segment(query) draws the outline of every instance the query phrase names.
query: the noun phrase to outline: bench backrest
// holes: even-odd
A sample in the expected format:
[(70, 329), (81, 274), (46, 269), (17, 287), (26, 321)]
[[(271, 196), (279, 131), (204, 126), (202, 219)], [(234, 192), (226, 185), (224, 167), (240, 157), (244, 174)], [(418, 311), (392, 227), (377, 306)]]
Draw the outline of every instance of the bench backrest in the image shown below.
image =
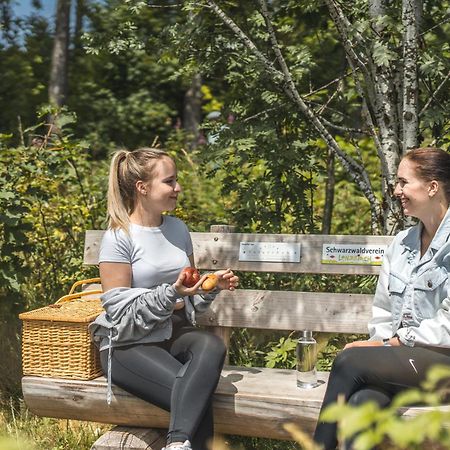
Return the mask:
[[(227, 226), (212, 226), (213, 232), (191, 232), (197, 268), (201, 270), (215, 270), (229, 267), (236, 271), (308, 274), (378, 275), (380, 265), (367, 264), (368, 259), (381, 261), (382, 251), (392, 240), (393, 236), (269, 234), (227, 233)], [(199, 318), (199, 324), (220, 328), (240, 327), (283, 330), (296, 330), (309, 329), (314, 331), (348, 333), (367, 333), (367, 322), (370, 318), (373, 295), (369, 294), (280, 291), (253, 289), (239, 289), (233, 292), (222, 291), (208, 312)], [(90, 265), (98, 263), (99, 247), (104, 231), (86, 231), (84, 263)], [(334, 254), (334, 260), (341, 259), (340, 263), (332, 263), (333, 257), (330, 253), (323, 255), (326, 250)]]

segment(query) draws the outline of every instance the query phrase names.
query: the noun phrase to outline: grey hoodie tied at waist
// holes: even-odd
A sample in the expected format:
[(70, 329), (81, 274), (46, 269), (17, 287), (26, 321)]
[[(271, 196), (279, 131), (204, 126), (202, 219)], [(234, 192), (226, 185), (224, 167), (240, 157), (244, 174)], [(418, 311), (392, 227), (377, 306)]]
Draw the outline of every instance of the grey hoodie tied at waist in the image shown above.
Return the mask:
[[(100, 351), (108, 349), (108, 392), (107, 399), (109, 405), (111, 401), (111, 360), (113, 348), (126, 345), (159, 342), (170, 338), (172, 333), (172, 323), (171, 318), (177, 299), (183, 298), (171, 284), (162, 284), (151, 289), (139, 288), (120, 287), (109, 290), (100, 297), (105, 311), (97, 317), (95, 321), (90, 324), (89, 329), (93, 341), (99, 347)], [(196, 325), (195, 314), (204, 312), (215, 298), (217, 291), (202, 295), (196, 295), (184, 298), (186, 316), (190, 323)]]

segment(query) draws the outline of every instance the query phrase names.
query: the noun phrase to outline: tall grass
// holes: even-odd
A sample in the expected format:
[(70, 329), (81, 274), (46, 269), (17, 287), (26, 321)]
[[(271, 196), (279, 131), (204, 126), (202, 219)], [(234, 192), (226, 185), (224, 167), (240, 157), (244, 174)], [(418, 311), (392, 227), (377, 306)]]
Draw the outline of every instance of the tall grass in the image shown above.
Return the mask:
[[(17, 411), (12, 401), (8, 410), (4, 407), (0, 415), (0, 450), (89, 450), (94, 442), (111, 427), (106, 425), (72, 420), (62, 420), (38, 417), (30, 413), (24, 405)], [(223, 438), (219, 438), (215, 441), (214, 450), (289, 450), (300, 449), (299, 445), (293, 442), (279, 441), (267, 439), (248, 438), (237, 436), (228, 436)]]
[(23, 402), (19, 402), (19, 409), (12, 399), (8, 408), (5, 404), (0, 412), (0, 450), (89, 450), (97, 438), (111, 427), (107, 425), (71, 420), (63, 420), (38, 417), (29, 412)]

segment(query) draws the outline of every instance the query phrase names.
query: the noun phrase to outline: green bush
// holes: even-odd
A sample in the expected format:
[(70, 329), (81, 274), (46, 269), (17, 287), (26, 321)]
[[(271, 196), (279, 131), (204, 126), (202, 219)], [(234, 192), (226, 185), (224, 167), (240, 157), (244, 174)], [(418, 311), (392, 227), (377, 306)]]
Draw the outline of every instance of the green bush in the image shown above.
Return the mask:
[(355, 435), (354, 450), (368, 450), (377, 445), (382, 445), (382, 449), (396, 449), (419, 450), (425, 448), (436, 449), (445, 449), (450, 448), (450, 434), (448, 426), (450, 422), (450, 411), (436, 409), (420, 414), (415, 417), (404, 419), (398, 413), (399, 408), (417, 404), (428, 406), (436, 406), (442, 404), (448, 397), (450, 386), (450, 366), (434, 366), (430, 370), (422, 389), (411, 389), (397, 395), (390, 406), (381, 409), (374, 403), (369, 402), (360, 406), (355, 406), (339, 403), (329, 406), (322, 415), (325, 421), (338, 422), (338, 432), (340, 442)]
[(10, 362), (0, 373), (0, 403), (5, 401), (11, 396), (16, 397), (20, 391), (20, 325), (17, 317), (19, 312), (53, 302), (66, 291), (72, 282), (90, 273), (82, 267), (83, 237), (85, 228), (96, 228), (100, 226), (104, 208), (104, 170), (100, 164), (90, 160), (87, 144), (72, 139), (69, 129), (75, 118), (67, 112), (58, 112), (47, 110), (41, 110), (41, 117), (53, 114), (58, 132), (52, 132), (44, 121), (37, 126), (25, 131), (22, 141), (30, 144), (8, 149), (4, 139), (0, 145), (0, 257), (1, 261), (0, 278), (0, 343), (1, 358)]

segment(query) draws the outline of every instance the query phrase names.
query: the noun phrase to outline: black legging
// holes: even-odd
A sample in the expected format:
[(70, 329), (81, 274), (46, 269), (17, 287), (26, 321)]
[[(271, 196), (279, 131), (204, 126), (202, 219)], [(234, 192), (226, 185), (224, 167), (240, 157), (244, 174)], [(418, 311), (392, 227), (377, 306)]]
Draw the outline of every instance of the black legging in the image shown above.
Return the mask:
[[(388, 347), (356, 347), (345, 350), (338, 355), (333, 364), (321, 411), (329, 405), (337, 401), (338, 396), (342, 395), (346, 402), (356, 405), (372, 400), (382, 407), (389, 405), (393, 397), (399, 392), (412, 387), (418, 387), (423, 382), (430, 367), (436, 364), (450, 365), (450, 349), (431, 347), (408, 347), (403, 345)], [(337, 428), (336, 423), (327, 423), (319, 421), (314, 434), (314, 439), (316, 443), (323, 446), (325, 450), (334, 450), (337, 445)]]
[[(172, 320), (174, 328), (171, 340), (153, 344), (144, 344), (115, 348), (112, 353), (112, 379), (113, 383), (136, 396), (170, 412), (170, 422), (167, 438), (167, 443), (190, 440), (194, 450), (207, 450), (208, 441), (214, 437), (212, 397), (220, 377), (226, 351), (224, 343), (219, 337), (191, 326), (184, 317), (184, 310), (174, 312)], [(101, 351), (101, 362), (106, 374), (108, 351)]]

